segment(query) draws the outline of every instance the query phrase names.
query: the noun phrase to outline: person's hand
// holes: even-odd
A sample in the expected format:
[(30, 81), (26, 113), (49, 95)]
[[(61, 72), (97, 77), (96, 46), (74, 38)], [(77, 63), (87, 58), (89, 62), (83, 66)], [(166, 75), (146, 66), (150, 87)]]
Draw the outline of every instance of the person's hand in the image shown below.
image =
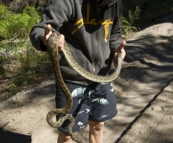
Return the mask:
[(49, 23), (45, 29), (45, 32), (42, 38), (42, 40), (43, 44), (47, 46), (47, 41), (49, 37), (52, 33), (52, 28), (50, 24)]
[(125, 58), (126, 54), (124, 47), (126, 45), (126, 41), (124, 40), (123, 39), (121, 44), (117, 49), (114, 55), (113, 63), (116, 68), (117, 64), (117, 54), (120, 53), (123, 60)]
[[(47, 46), (47, 41), (49, 37), (52, 33), (52, 28), (50, 24), (48, 24), (45, 30), (45, 33), (43, 37), (42, 36), (42, 40), (43, 44)], [(63, 50), (64, 46), (64, 40), (65, 42), (64, 38), (65, 40), (64, 35), (61, 34), (57, 40), (58, 44), (58, 47), (59, 51)]]

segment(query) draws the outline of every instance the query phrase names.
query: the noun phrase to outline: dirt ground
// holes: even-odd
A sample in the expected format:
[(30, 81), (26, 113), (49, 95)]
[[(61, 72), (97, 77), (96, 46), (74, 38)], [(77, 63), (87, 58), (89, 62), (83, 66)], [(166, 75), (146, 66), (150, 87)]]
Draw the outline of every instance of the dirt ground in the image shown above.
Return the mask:
[[(124, 65), (133, 62), (140, 64), (138, 67), (123, 68), (119, 76), (113, 83), (117, 101), (117, 106), (119, 111), (117, 116), (110, 120), (106, 121), (105, 125), (104, 138), (105, 143), (173, 143), (173, 86), (173, 16), (170, 16), (136, 33), (128, 39), (126, 49), (127, 55), (124, 61)], [(49, 126), (46, 121), (46, 116), (48, 112), (55, 107), (54, 96), (55, 91), (54, 86), (54, 78), (43, 82), (41, 84), (30, 90), (20, 92), (11, 98), (0, 103), (0, 143), (56, 143), (57, 141), (58, 134), (57, 130)], [(83, 138), (85, 143), (88, 143), (88, 127), (78, 132), (78, 133)]]

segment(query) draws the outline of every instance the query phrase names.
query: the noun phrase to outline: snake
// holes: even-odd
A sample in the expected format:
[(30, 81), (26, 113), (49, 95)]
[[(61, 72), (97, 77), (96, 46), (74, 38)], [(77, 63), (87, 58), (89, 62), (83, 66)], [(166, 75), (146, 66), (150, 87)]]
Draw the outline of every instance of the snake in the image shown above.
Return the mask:
[[(54, 31), (49, 37), (47, 41), (47, 52), (49, 56), (52, 66), (56, 82), (61, 89), (65, 96), (66, 100), (66, 105), (62, 108), (57, 108), (50, 111), (48, 113), (46, 118), (48, 123), (51, 127), (56, 128), (61, 126), (65, 120), (69, 120), (68, 132), (72, 139), (78, 143), (83, 143), (82, 139), (79, 136), (75, 135), (73, 131), (72, 130), (73, 127), (75, 122), (74, 117), (70, 114), (68, 114), (72, 107), (73, 103), (73, 101), (72, 96), (63, 79), (60, 68), (58, 57), (59, 52), (58, 47), (58, 41), (60, 34), (58, 31)], [(117, 62), (118, 62), (116, 70), (110, 75), (108, 76), (104, 76), (93, 74), (89, 72), (83, 68), (77, 63), (72, 54), (68, 45), (65, 40), (64, 45), (64, 47), (62, 51), (69, 65), (78, 73), (85, 78), (89, 80), (94, 82), (103, 83), (110, 82), (116, 79), (120, 73), (123, 59), (122, 60), (121, 54), (118, 54), (117, 57)], [(57, 115), (62, 115), (55, 121), (53, 121), (53, 118)]]

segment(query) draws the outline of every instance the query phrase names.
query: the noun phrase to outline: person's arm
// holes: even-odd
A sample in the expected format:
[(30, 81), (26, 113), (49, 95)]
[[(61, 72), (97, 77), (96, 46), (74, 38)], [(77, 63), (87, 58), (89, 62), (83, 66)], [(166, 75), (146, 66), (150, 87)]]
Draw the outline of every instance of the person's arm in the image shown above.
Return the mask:
[(72, 14), (72, 5), (70, 0), (66, 1), (67, 0), (57, 1), (53, 0), (49, 0), (43, 14), (41, 22), (33, 27), (30, 33), (30, 39), (33, 46), (34, 47), (38, 50), (45, 51), (47, 50), (46, 42), (48, 38), (51, 34), (51, 32), (58, 31), (59, 29), (63, 24), (65, 22), (69, 20)]

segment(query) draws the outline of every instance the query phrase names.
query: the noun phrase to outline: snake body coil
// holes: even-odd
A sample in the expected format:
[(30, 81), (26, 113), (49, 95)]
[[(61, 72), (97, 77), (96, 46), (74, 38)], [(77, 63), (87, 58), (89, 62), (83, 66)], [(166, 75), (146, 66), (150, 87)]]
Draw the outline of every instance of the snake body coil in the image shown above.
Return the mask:
[[(66, 103), (65, 107), (51, 110), (47, 115), (47, 121), (49, 125), (55, 128), (60, 127), (65, 120), (69, 120), (70, 124), (69, 125), (69, 134), (71, 135), (72, 139), (79, 143), (83, 143), (82, 139), (77, 136), (72, 132), (72, 128), (74, 124), (74, 119), (72, 115), (67, 113), (71, 110), (73, 104), (73, 100), (70, 92), (66, 86), (66, 84), (65, 84), (60, 70), (58, 58), (58, 43), (59, 35), (61, 35), (57, 32), (55, 32), (51, 34), (48, 40), (47, 46), (48, 48), (48, 52), (52, 65), (54, 73), (55, 78), (59, 86), (64, 94), (66, 98)], [(66, 42), (65, 43), (64, 47), (63, 51), (62, 51), (65, 56), (67, 60), (67, 61), (72, 68), (82, 76), (89, 80), (96, 82), (108, 82), (112, 81), (117, 78), (121, 70), (122, 62), (122, 60), (121, 55), (118, 55), (118, 64), (117, 68), (114, 73), (109, 76), (101, 76), (92, 74), (87, 71), (80, 66), (75, 60), (72, 55), (68, 46)], [(57, 116), (55, 115), (63, 115), (55, 122), (53, 122), (53, 117)]]

